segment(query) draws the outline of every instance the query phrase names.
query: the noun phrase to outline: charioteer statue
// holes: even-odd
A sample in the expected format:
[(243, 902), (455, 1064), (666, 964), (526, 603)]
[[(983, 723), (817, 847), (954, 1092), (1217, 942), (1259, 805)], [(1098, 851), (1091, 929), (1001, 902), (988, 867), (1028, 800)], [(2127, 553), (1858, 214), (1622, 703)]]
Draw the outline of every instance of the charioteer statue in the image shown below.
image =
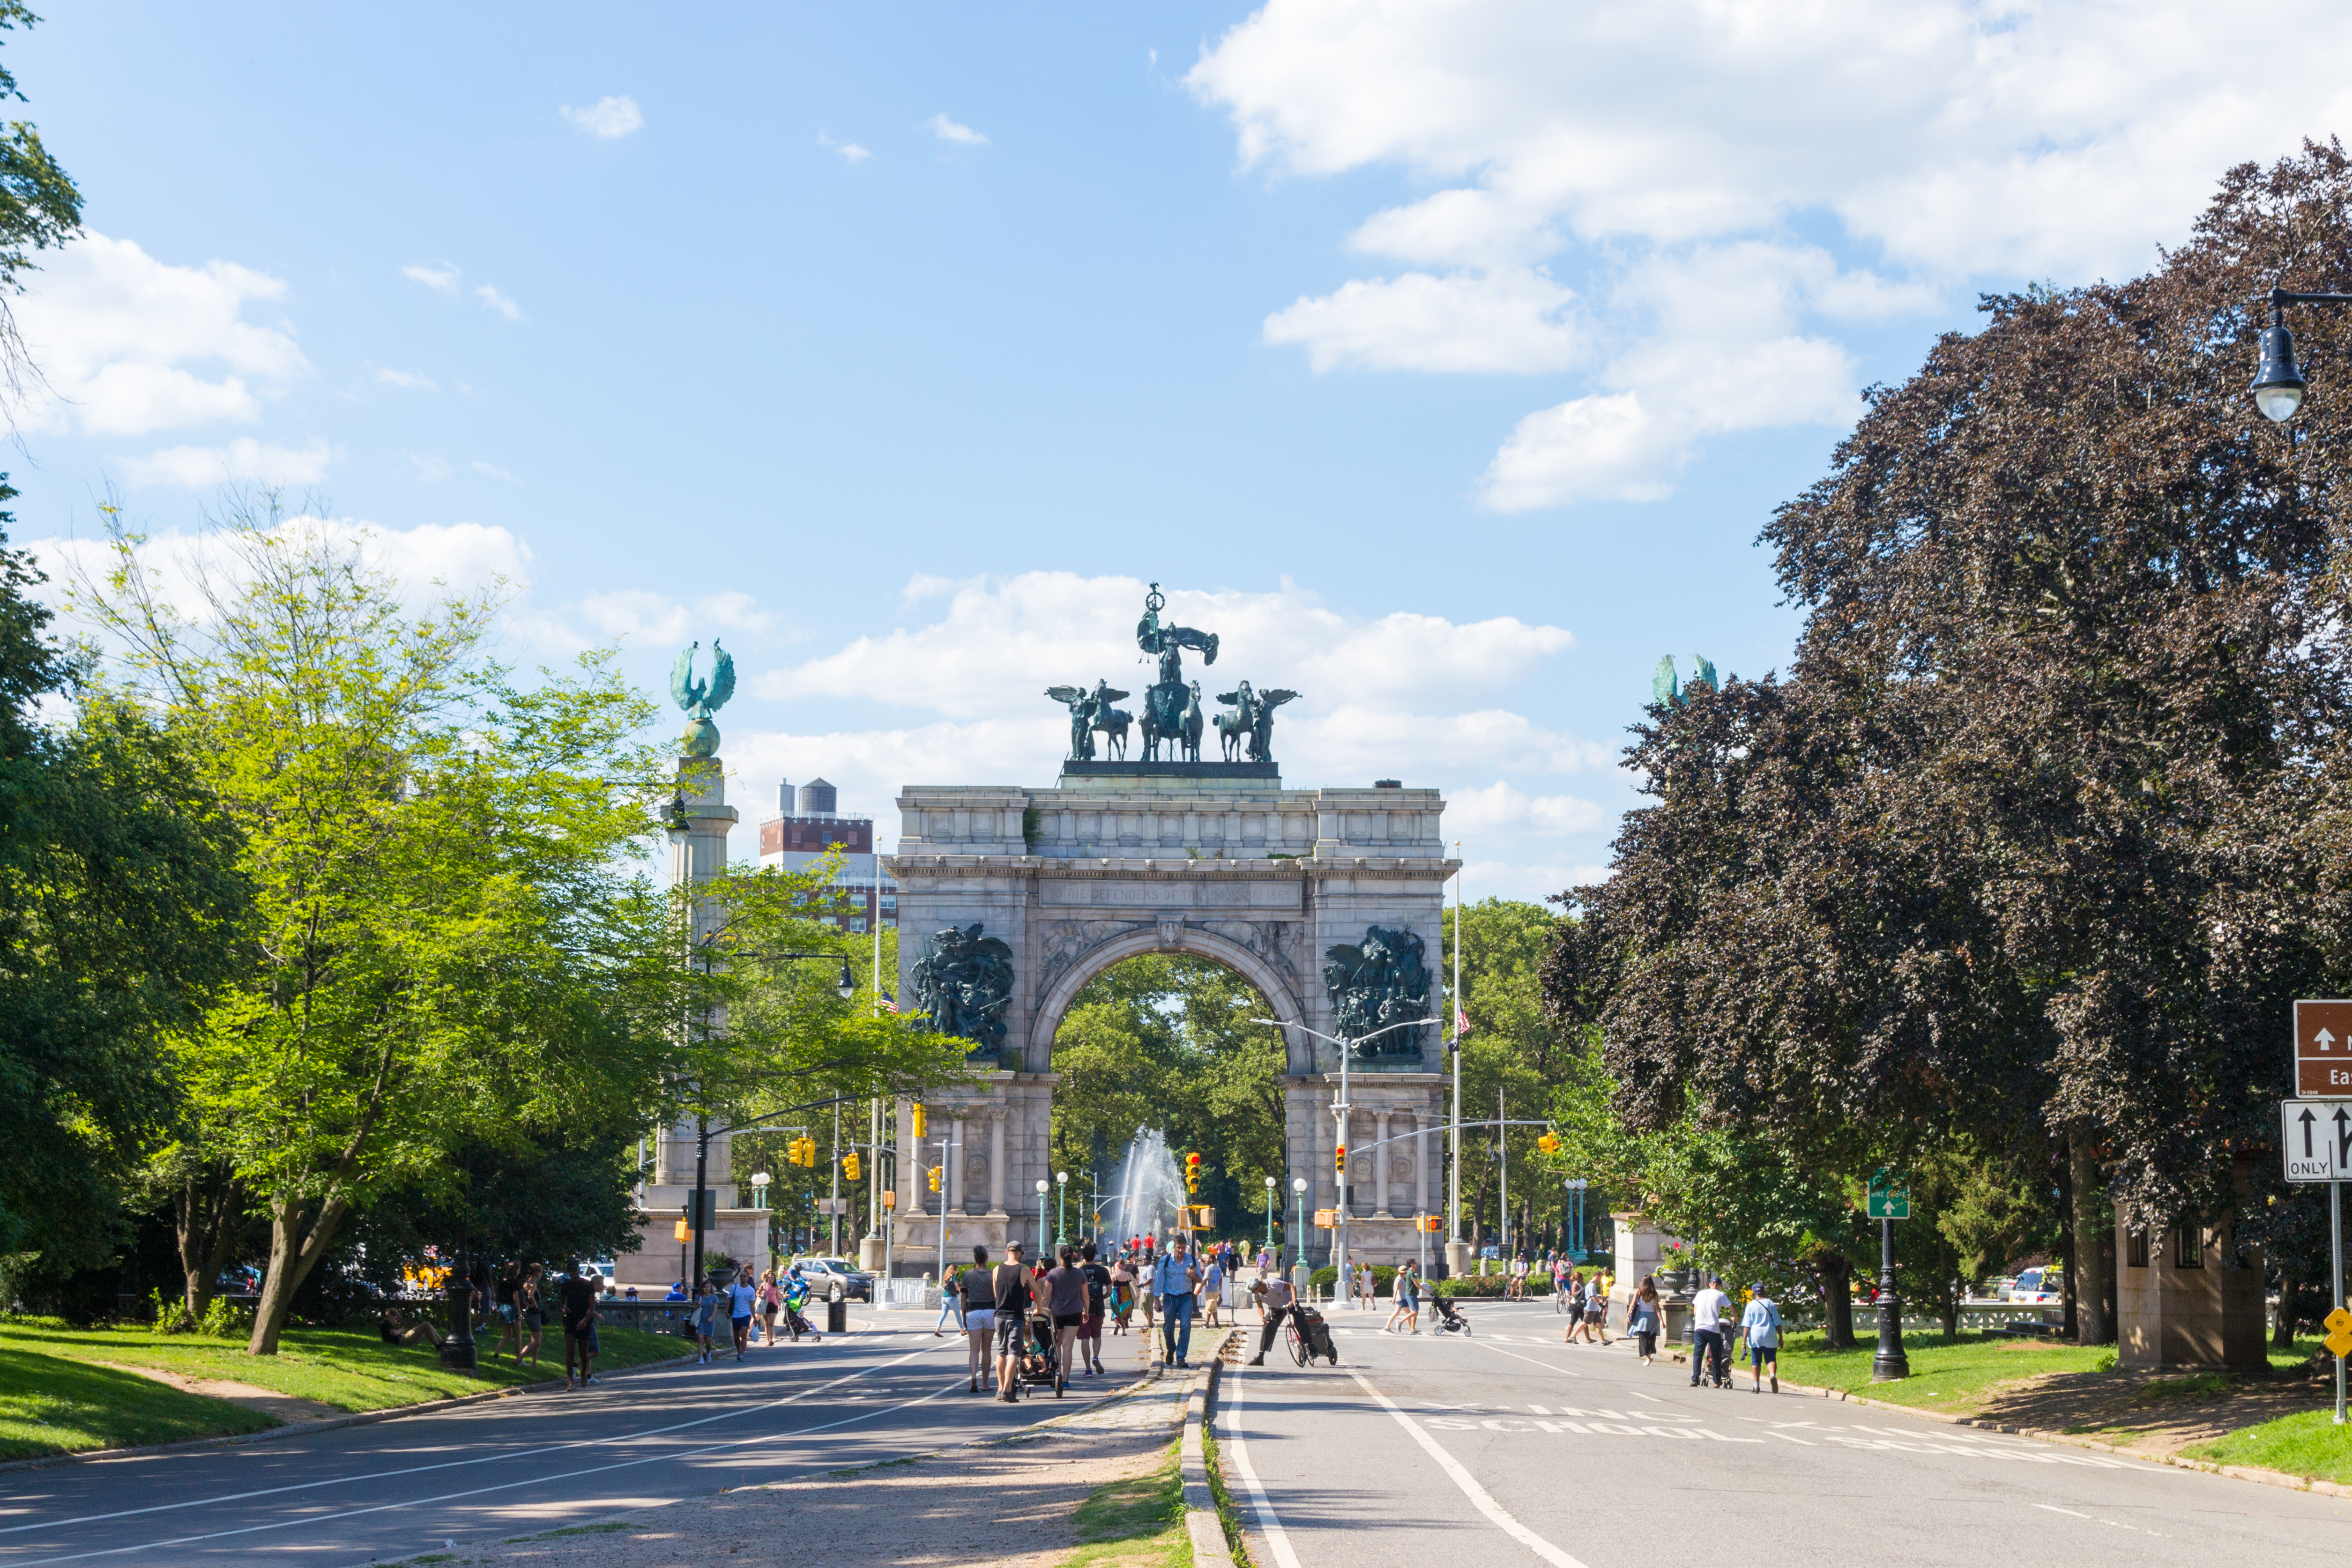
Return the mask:
[[(1139, 649), (1158, 660), (1159, 679), (1144, 692), (1140, 716), (1144, 762), (1202, 763), (1201, 744), (1209, 724), (1202, 707), (1200, 683), (1186, 680), (1181, 650), (1200, 652), (1204, 664), (1214, 664), (1219, 648), (1219, 634), (1161, 622), (1166, 600), (1156, 582), (1150, 584), (1136, 634)], [(1236, 711), (1213, 717), (1226, 762), (1270, 763), (1274, 709), (1300, 695), (1286, 689), (1256, 690), (1246, 681), (1215, 699)], [(1092, 762), (1097, 757), (1097, 734), (1104, 736), (1115, 755), (1124, 760), (1130, 715), (1111, 705), (1129, 695), (1098, 681), (1091, 690), (1083, 685), (1055, 685), (1045, 694), (1069, 710), (1071, 731), (1070, 761)]]

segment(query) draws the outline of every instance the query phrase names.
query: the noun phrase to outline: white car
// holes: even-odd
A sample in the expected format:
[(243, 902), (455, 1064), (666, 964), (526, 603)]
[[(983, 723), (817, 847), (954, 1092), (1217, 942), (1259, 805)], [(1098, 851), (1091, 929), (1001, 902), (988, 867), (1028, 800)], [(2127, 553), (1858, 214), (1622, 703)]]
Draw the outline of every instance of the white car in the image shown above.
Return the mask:
[(2063, 1301), (2063, 1269), (2053, 1266), (2046, 1268), (2031, 1268), (2021, 1272), (2009, 1288), (2007, 1300), (2016, 1304), (2056, 1304)]

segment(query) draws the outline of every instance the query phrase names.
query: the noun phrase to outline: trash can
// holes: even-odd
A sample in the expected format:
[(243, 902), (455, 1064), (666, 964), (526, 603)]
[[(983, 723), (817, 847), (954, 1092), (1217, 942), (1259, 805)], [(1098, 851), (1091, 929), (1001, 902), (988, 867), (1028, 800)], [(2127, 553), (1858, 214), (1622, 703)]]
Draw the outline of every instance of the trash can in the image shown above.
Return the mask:
[(835, 1335), (846, 1333), (846, 1300), (837, 1296), (828, 1300), (826, 1305), (826, 1332)]

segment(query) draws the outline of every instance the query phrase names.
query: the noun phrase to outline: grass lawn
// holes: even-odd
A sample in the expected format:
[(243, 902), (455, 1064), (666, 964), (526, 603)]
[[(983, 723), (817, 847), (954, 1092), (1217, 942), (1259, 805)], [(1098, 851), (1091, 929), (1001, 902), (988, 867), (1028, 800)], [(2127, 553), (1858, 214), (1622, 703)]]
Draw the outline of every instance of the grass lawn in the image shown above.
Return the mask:
[(1163, 1462), (1146, 1475), (1098, 1488), (1073, 1512), (1073, 1526), (1080, 1549), (1065, 1561), (1064, 1568), (1190, 1568), (1194, 1559), (1184, 1521), (1179, 1451), (1171, 1443)]
[(2190, 1446), (2180, 1451), (2188, 1457), (2225, 1464), (2260, 1467), (2340, 1483), (2352, 1481), (2352, 1427), (2339, 1427), (2334, 1425), (2331, 1390), (2328, 1408), (2297, 1413), (2233, 1432), (2213, 1441)]
[[(142, 1328), (73, 1328), (53, 1319), (0, 1319), (0, 1459), (257, 1431), (278, 1424), (270, 1416), (227, 1402), (183, 1392), (117, 1367), (151, 1366), (194, 1378), (233, 1380), (357, 1413), (530, 1382), (562, 1374), (560, 1333), (539, 1372), (518, 1372), (509, 1362), (485, 1363), (475, 1375), (446, 1371), (432, 1348), (386, 1346), (373, 1327), (358, 1330), (287, 1330), (276, 1357), (247, 1357), (239, 1342), (152, 1334)], [(685, 1342), (667, 1336), (604, 1327), (597, 1368), (608, 1371), (685, 1354)]]
[(1904, 1343), (1911, 1375), (1900, 1382), (1873, 1385), (1870, 1376), (1876, 1339), (1857, 1322), (1858, 1348), (1843, 1351), (1823, 1350), (1818, 1332), (1790, 1335), (1781, 1352), (1781, 1373), (1787, 1380), (1807, 1385), (1845, 1390), (1888, 1403), (1958, 1414), (1975, 1412), (1994, 1386), (2042, 1373), (2091, 1373), (2113, 1365), (2114, 1346), (2077, 1346), (2029, 1338), (1965, 1333), (1949, 1341), (1940, 1335), (1906, 1334)]

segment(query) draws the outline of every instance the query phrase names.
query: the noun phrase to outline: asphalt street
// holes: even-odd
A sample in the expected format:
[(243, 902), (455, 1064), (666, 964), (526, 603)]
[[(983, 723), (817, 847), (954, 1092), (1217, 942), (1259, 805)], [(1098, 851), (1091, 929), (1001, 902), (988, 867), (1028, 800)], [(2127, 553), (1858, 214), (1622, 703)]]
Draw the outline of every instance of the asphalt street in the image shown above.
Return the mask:
[(1297, 1368), (1278, 1343), (1265, 1363), (1225, 1381), (1219, 1434), (1258, 1562), (1269, 1568), (1384, 1568), (1390, 1564), (1609, 1566), (1628, 1555), (1700, 1556), (1760, 1568), (1818, 1568), (1826, 1559), (1881, 1565), (2063, 1562), (2080, 1567), (2300, 1560), (2340, 1551), (2352, 1503), (1805, 1396), (1692, 1388), (1685, 1365), (1642, 1366), (1627, 1347), (1564, 1346), (1561, 1322), (1543, 1305), (1470, 1307), (1473, 1337), (1391, 1336), (1379, 1332), (1384, 1314), (1332, 1312), (1341, 1364)]
[(468, 1542), (523, 1534), (701, 1493), (903, 1457), (1073, 1413), (1129, 1382), (1140, 1364), (1135, 1337), (1105, 1340), (1106, 1377), (1076, 1381), (1061, 1400), (1032, 1391), (1017, 1406), (968, 1392), (964, 1340), (931, 1336), (929, 1313), (852, 1314), (851, 1333), (701, 1367), (688, 1364), (614, 1377), (581, 1393), (537, 1392), (446, 1411), (239, 1446), (0, 1473), (0, 1568), (73, 1562), (206, 1563), (283, 1556), (336, 1565), (404, 1557)]

